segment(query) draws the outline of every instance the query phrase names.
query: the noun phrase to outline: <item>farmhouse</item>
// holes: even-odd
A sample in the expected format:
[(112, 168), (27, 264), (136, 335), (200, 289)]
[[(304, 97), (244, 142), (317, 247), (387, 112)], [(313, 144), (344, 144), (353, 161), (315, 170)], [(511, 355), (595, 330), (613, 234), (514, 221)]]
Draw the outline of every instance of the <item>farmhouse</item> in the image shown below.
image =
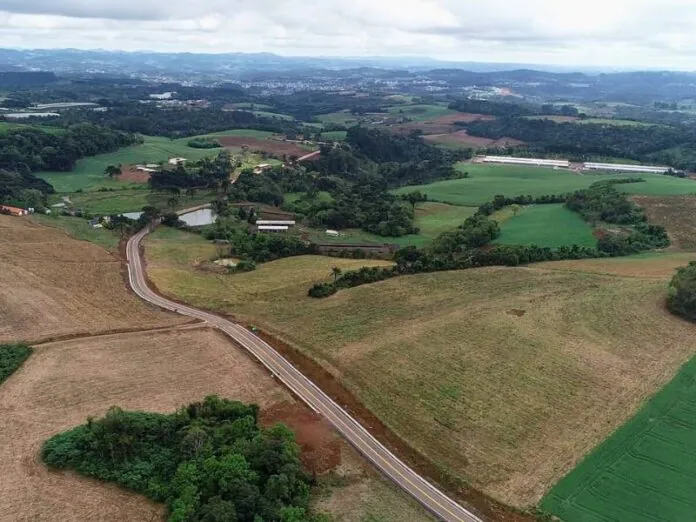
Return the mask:
[(12, 206), (0, 205), (0, 214), (3, 214), (17, 216), (24, 216), (29, 214), (28, 210)]
[(263, 163), (258, 165), (254, 168), (254, 174), (260, 174), (263, 172), (272, 168), (272, 165), (267, 163)]
[(168, 162), (169, 164), (175, 166), (182, 165), (188, 160), (185, 158), (172, 158), (168, 160)]
[(508, 164), (525, 165), (551, 167), (569, 168), (571, 163), (567, 160), (556, 160), (536, 158), (506, 157), (508, 156), (484, 156), (481, 161), (485, 163), (495, 163)]
[(585, 162), (583, 166), (585, 170), (604, 170), (622, 172), (629, 172), (648, 173), (663, 174), (671, 170), (673, 170), (668, 167), (640, 165), (617, 164), (607, 163), (601, 163)]

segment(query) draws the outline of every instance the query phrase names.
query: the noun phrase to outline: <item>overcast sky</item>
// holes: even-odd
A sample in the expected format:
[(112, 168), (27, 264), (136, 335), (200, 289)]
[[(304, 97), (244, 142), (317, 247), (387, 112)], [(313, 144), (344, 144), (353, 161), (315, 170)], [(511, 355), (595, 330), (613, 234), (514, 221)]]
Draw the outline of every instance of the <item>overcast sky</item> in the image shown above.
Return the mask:
[(691, 0), (0, 0), (0, 46), (22, 48), (90, 48), (138, 50), (207, 52), (271, 52), (286, 55), (337, 56), (422, 56), (465, 61), (530, 63), (565, 65), (662, 68), (696, 70), (696, 4)]

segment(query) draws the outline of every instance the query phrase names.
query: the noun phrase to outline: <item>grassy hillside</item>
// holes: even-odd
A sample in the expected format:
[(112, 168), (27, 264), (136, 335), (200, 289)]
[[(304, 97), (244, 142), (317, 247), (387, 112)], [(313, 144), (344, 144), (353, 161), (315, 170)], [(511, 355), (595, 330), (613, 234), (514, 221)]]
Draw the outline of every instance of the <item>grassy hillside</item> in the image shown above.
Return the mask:
[(415, 121), (424, 121), (433, 120), (439, 117), (456, 113), (457, 111), (450, 109), (445, 105), (425, 104), (415, 104), (413, 105), (400, 105), (389, 108), (388, 112), (393, 115), (406, 117)]
[(289, 259), (263, 265), (258, 272), (229, 276), (212, 275), (198, 271), (150, 241), (146, 248), (149, 275), (161, 291), (195, 305), (213, 308), (253, 322), (287, 340), (332, 372), (394, 431), (441, 468), (506, 503), (521, 507), (533, 505), (579, 459), (633, 414), (645, 398), (660, 388), (694, 351), (692, 327), (664, 311), (663, 303), (667, 278), (652, 279), (610, 276), (544, 268), (496, 268), (408, 276), (344, 291), (328, 299), (314, 300), (305, 296), (309, 283), (330, 279), (331, 265), (358, 266), (365, 262), (311, 257)]
[[(476, 206), (491, 200), (498, 194), (509, 196), (525, 195), (540, 196), (546, 194), (556, 194), (570, 192), (589, 187), (592, 183), (604, 179), (613, 179), (627, 175), (581, 175), (566, 171), (537, 167), (515, 166), (506, 166), (462, 163), (457, 166), (459, 170), (470, 174), (469, 178), (435, 182), (427, 185), (404, 187), (394, 192), (398, 194), (418, 190), (428, 195), (429, 199), (461, 205)], [(618, 188), (631, 194), (652, 195), (682, 195), (696, 193), (696, 181), (659, 175), (641, 175), (647, 182), (623, 185)]]
[(696, 359), (692, 359), (667, 386), (654, 396), (636, 415), (589, 455), (566, 477), (547, 494), (541, 503), (541, 509), (568, 522), (581, 521), (585, 522), (613, 520), (651, 521), (658, 520), (690, 520), (696, 511), (696, 497), (692, 494), (696, 486), (696, 427), (693, 422), (696, 417)]
[(555, 204), (551, 205), (534, 205), (521, 209), (518, 215), (505, 220), (501, 228), (501, 235), (494, 243), (509, 245), (536, 245), (555, 248), (565, 245), (576, 244), (582, 246), (592, 247), (596, 246), (597, 241), (592, 232), (592, 228), (576, 213), (569, 210), (562, 204)]
[(120, 181), (108, 179), (104, 173), (105, 166), (118, 164), (127, 165), (162, 162), (174, 157), (182, 157), (192, 160), (197, 160), (207, 156), (213, 156), (218, 153), (220, 149), (197, 149), (188, 147), (187, 143), (191, 138), (173, 140), (163, 137), (154, 137), (146, 136), (144, 144), (124, 148), (118, 151), (86, 158), (79, 160), (74, 170), (69, 172), (40, 172), (36, 175), (52, 184), (57, 192), (73, 192), (79, 189), (84, 190), (95, 190), (101, 187), (122, 187), (128, 184)]

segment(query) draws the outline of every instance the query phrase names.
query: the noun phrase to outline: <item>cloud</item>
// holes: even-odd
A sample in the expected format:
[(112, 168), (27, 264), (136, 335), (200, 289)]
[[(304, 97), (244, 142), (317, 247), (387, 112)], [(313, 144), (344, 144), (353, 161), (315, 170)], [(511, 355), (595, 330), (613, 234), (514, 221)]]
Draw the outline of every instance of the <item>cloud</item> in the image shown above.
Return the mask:
[(265, 51), (288, 55), (418, 55), (470, 61), (498, 61), (576, 65), (653, 66), (696, 69), (696, 11), (691, 7), (692, 0), (547, 0), (268, 0), (0, 0), (0, 29), (3, 33), (3, 44), (19, 47), (65, 47), (214, 52), (243, 51)]

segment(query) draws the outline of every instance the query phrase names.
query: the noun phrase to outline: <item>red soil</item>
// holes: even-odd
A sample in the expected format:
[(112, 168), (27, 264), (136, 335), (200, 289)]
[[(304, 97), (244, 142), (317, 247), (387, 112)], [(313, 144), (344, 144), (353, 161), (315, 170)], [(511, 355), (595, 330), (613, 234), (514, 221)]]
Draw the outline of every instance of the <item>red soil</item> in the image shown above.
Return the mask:
[(126, 181), (136, 183), (147, 183), (150, 178), (150, 173), (138, 171), (134, 165), (130, 165), (122, 168), (122, 172), (118, 179), (122, 181)]
[(446, 115), (436, 118), (429, 123), (444, 124), (452, 124), (456, 122), (463, 122), (470, 123), (476, 121), (491, 121), (496, 119), (496, 116), (482, 114), (470, 113), (463, 113), (459, 112), (454, 114)]
[(306, 469), (313, 474), (322, 474), (337, 468), (341, 463), (341, 440), (333, 430), (327, 421), (301, 404), (283, 403), (260, 410), (260, 421), (263, 426), (268, 426), (278, 423), (283, 423), (292, 429), (295, 433), (296, 440), (301, 449), (301, 459)]
[(278, 156), (284, 155), (301, 157), (306, 155), (309, 151), (294, 144), (276, 140), (245, 137), (233, 136), (224, 136), (216, 138), (224, 147), (230, 147), (239, 148), (246, 145), (252, 151), (261, 151)]

